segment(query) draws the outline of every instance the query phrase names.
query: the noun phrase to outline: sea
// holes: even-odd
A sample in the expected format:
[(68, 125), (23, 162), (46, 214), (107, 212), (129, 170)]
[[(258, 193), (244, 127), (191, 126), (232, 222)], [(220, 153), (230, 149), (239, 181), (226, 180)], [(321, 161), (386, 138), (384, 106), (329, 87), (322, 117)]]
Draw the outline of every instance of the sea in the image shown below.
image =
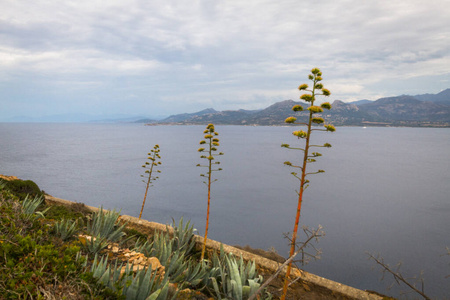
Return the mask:
[[(402, 299), (419, 299), (406, 287), (396, 285), (392, 277), (381, 272), (381, 268), (369, 258), (369, 254), (379, 257), (396, 271), (399, 263), (404, 278), (422, 277), (425, 293), (436, 299), (450, 299), (450, 132), (449, 128), (338, 127), (335, 133), (315, 131), (311, 137), (314, 145), (332, 144), (332, 148), (316, 148), (323, 155), (307, 166), (308, 173), (322, 169), (326, 172), (309, 176), (310, 183), (304, 194), (300, 225), (315, 228), (322, 226), (325, 233), (313, 246), (321, 250), (321, 258), (310, 262), (302, 267), (306, 271), (359, 289), (375, 291)], [(159, 179), (155, 180), (149, 190), (143, 216), (147, 220), (168, 224), (181, 218), (192, 223), (200, 235), (204, 234), (207, 203), (207, 188), (201, 175), (206, 169), (195, 165), (202, 163), (198, 150), (205, 126), (146, 126), (142, 124), (52, 123), (0, 123), (0, 173), (34, 181), (48, 194), (93, 206), (120, 210), (122, 214), (139, 216), (146, 185), (142, 182), (143, 166), (155, 144), (160, 146), (161, 161)], [(291, 173), (296, 170), (283, 164), (286, 160), (295, 165), (301, 163), (303, 152), (280, 147), (284, 142), (294, 147), (301, 147), (301, 141), (292, 135), (293, 127), (247, 126), (216, 126), (220, 142), (219, 150), (225, 154), (217, 158), (223, 171), (213, 172), (215, 181), (212, 185), (210, 223), (208, 237), (224, 243), (276, 251), (285, 258), (289, 253), (289, 240), (284, 237), (293, 231), (300, 182)], [(299, 235), (299, 240), (304, 240), (306, 235)]]

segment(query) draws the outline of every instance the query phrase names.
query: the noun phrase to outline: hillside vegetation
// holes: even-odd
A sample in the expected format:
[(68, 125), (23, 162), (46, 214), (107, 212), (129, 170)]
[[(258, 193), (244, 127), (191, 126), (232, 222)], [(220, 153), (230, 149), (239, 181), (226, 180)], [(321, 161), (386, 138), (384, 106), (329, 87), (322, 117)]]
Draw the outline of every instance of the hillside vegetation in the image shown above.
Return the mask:
[[(379, 99), (375, 101), (363, 100), (347, 103), (336, 99), (332, 104), (333, 109), (321, 115), (336, 126), (402, 126), (425, 127), (450, 127), (450, 88), (436, 95), (430, 94), (411, 96), (405, 95)], [(236, 125), (285, 125), (284, 120), (291, 115), (291, 108), (295, 105), (306, 105), (301, 101), (285, 100), (274, 104), (262, 110), (237, 110), (217, 111), (211, 108), (195, 113), (174, 115), (153, 124), (206, 124), (210, 123)], [(307, 112), (302, 112), (299, 117), (299, 121), (308, 119)]]
[[(154, 300), (177, 299), (247, 299), (257, 291), (263, 281), (263, 277), (259, 275), (254, 262), (246, 262), (239, 258), (225, 252), (213, 253), (205, 260), (199, 260), (200, 253), (195, 247), (194, 230), (190, 223), (183, 224), (183, 220), (172, 226), (172, 232), (157, 232), (152, 236), (145, 235), (119, 222), (119, 213), (115, 211), (104, 211), (92, 212), (82, 204), (75, 204), (70, 207), (56, 206), (46, 206), (43, 200), (42, 193), (33, 181), (7, 180), (0, 182), (0, 294), (7, 299), (143, 299)], [(271, 295), (263, 290), (260, 294), (260, 299), (272, 299)], [(24, 198), (18, 190), (30, 192)]]

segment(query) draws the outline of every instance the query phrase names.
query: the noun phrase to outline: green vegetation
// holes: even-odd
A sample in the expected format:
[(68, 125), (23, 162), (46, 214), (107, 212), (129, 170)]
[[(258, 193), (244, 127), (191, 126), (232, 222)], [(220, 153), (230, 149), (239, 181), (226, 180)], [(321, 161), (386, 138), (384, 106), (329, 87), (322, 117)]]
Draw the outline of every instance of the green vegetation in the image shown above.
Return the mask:
[[(142, 167), (147, 170), (145, 170), (144, 175), (140, 176), (147, 179), (142, 181), (146, 184), (146, 188), (142, 206), (139, 216), (139, 220), (141, 218), (146, 200), (149, 187), (151, 186), (152, 181), (154, 181), (160, 177), (156, 176), (152, 176), (154, 167), (156, 168), (159, 165), (161, 165), (161, 162), (157, 160), (162, 158), (159, 154), (160, 150), (159, 145), (155, 145), (154, 147), (148, 155), (148, 160)], [(160, 170), (156, 170), (157, 174), (158, 173), (162, 172)]]
[(125, 298), (126, 299), (147, 300), (156, 300), (175, 299), (176, 295), (173, 288), (170, 290), (168, 276), (164, 275), (162, 279), (158, 276), (157, 272), (154, 272), (151, 267), (141, 269), (133, 272), (133, 267), (131, 264), (127, 263), (123, 272), (122, 271), (123, 264), (118, 264), (116, 260), (115, 264), (108, 263), (107, 256), (102, 257), (99, 261), (96, 255), (91, 269), (94, 278), (97, 278), (101, 283)]
[[(233, 299), (240, 300), (247, 299), (256, 293), (260, 287), (263, 280), (262, 276), (258, 275), (256, 271), (256, 267), (254, 262), (245, 263), (241, 257), (238, 261), (232, 254), (225, 254), (222, 247), (219, 255), (214, 252), (212, 261), (213, 267), (211, 270), (210, 278), (213, 285), (215, 297), (218, 299)], [(261, 296), (260, 294), (258, 298), (268, 300), (272, 299), (272, 295), (264, 290)]]
[[(334, 132), (336, 128), (332, 125), (324, 124), (324, 118), (315, 115), (324, 111), (322, 109), (332, 109), (329, 102), (322, 103), (320, 106), (315, 105), (316, 97), (320, 95), (327, 96), (331, 94), (329, 90), (324, 88), (322, 82), (322, 72), (318, 69), (314, 67), (308, 77), (312, 82), (311, 88), (306, 84), (301, 84), (298, 89), (301, 91), (306, 91), (310, 92), (299, 97), (310, 105), (306, 108), (309, 112), (307, 121), (296, 123), (297, 117), (289, 117), (284, 121), (289, 124), (299, 124), (306, 127), (306, 131), (302, 130), (295, 131), (291, 133), (305, 144), (300, 147), (292, 147), (288, 144), (281, 144), (282, 147), (290, 149), (298, 150), (302, 152), (300, 164), (294, 164), (289, 161), (283, 162), (287, 166), (298, 169), (300, 173), (292, 172), (291, 174), (299, 180), (300, 184), (298, 192), (298, 198), (294, 229), (292, 235), (290, 252), (289, 257), (293, 256), (295, 252), (298, 227), (301, 211), (304, 190), (308, 187), (309, 181), (306, 176), (325, 172), (323, 170), (319, 170), (312, 172), (307, 172), (307, 164), (314, 163), (318, 157), (323, 155), (318, 152), (314, 152), (310, 153), (311, 148), (332, 147), (327, 143), (320, 145), (314, 145), (310, 144), (312, 131), (325, 131)], [(281, 299), (284, 300), (286, 296), (292, 264), (293, 262), (289, 263), (285, 277), (283, 292)], [(291, 109), (295, 112), (303, 111), (302, 105), (294, 105)], [(313, 127), (313, 125), (322, 125), (324, 129)]]
[(70, 242), (64, 243), (57, 235), (53, 234), (53, 227), (51, 221), (42, 218), (43, 211), (36, 211), (38, 201), (43, 201), (39, 198), (25, 198), (33, 200), (28, 203), (20, 198), (21, 193), (8, 189), (16, 184), (0, 183), (0, 294), (6, 299), (22, 299), (31, 298), (42, 299), (47, 296), (52, 295), (69, 298), (73, 294), (81, 296), (78, 298), (89, 297), (103, 299), (103, 295), (110, 295), (103, 286), (89, 278), (89, 274), (85, 272), (83, 266), (85, 259), (79, 255), (80, 251), (80, 244), (76, 242)]
[(117, 225), (120, 214), (114, 210), (112, 211), (104, 211), (101, 207), (100, 210), (92, 215), (92, 220), (87, 221), (86, 232), (89, 236), (83, 239), (83, 245), (88, 253), (95, 254), (106, 248), (110, 243), (114, 243), (121, 242), (122, 238), (125, 234), (123, 231), (126, 225), (126, 224), (119, 226)]
[(214, 168), (213, 165), (221, 164), (219, 161), (215, 161), (215, 156), (223, 155), (222, 151), (216, 154), (217, 148), (219, 145), (218, 133), (216, 132), (213, 124), (208, 124), (204, 132), (204, 140), (200, 140), (200, 145), (205, 145), (208, 147), (206, 149), (202, 147), (198, 149), (198, 152), (207, 153), (207, 155), (202, 155), (199, 157), (205, 159), (209, 162), (205, 165), (197, 164), (198, 167), (205, 167), (209, 169), (205, 174), (201, 174), (202, 177), (206, 177), (208, 181), (204, 181), (208, 188), (207, 207), (206, 225), (205, 230), (204, 241), (202, 249), (201, 260), (204, 258), (208, 231), (209, 225), (210, 201), (211, 197), (211, 183), (217, 181), (217, 179), (212, 180), (212, 172), (223, 170), (220, 168)]
[(13, 180), (9, 181), (4, 181), (5, 188), (9, 189), (12, 192), (22, 199), (26, 197), (27, 196), (32, 197), (43, 196), (44, 192), (40, 190), (37, 184), (30, 180)]
[[(258, 273), (254, 262), (247, 262), (223, 251), (206, 255), (206, 243), (208, 234), (212, 183), (216, 181), (211, 174), (221, 170), (217, 157), (224, 154), (216, 151), (220, 144), (213, 124), (208, 124), (198, 150), (207, 163), (196, 165), (208, 169), (202, 176), (208, 189), (206, 223), (201, 252), (197, 251), (193, 226), (188, 222), (184, 224), (182, 219), (164, 232), (156, 232), (150, 237), (134, 229), (127, 229), (127, 224), (119, 221), (120, 213), (114, 210), (106, 211), (101, 208), (94, 214), (82, 204), (78, 203), (68, 207), (56, 206), (47, 207), (43, 202), (43, 193), (34, 182), (17, 180), (0, 183), (0, 207), (1, 211), (0, 232), (0, 293), (10, 299), (35, 298), (82, 298), (86, 296), (95, 299), (143, 299), (158, 300), (175, 299), (182, 290), (189, 289), (216, 299), (244, 300), (251, 299), (273, 299), (264, 287), (281, 271), (282, 267), (265, 283)], [(308, 120), (296, 123), (297, 117), (289, 117), (284, 122), (306, 126), (306, 130), (296, 130), (292, 134), (305, 144), (300, 147), (293, 147), (284, 143), (281, 147), (302, 151), (300, 163), (287, 162), (283, 164), (301, 171), (290, 173), (300, 181), (296, 218), (291, 240), (290, 258), (283, 264), (288, 265), (281, 300), (286, 298), (293, 257), (312, 239), (320, 236), (319, 231), (313, 232), (296, 253), (298, 228), (304, 191), (309, 183), (307, 177), (324, 171), (307, 172), (307, 165), (316, 161), (322, 154), (318, 152), (310, 152), (311, 148), (332, 147), (327, 143), (320, 145), (311, 144), (310, 138), (313, 131), (335, 131), (334, 126), (327, 124), (319, 114), (325, 109), (331, 109), (330, 103), (326, 102), (318, 106), (314, 104), (318, 95), (329, 96), (331, 92), (323, 87), (321, 70), (314, 68), (308, 78), (312, 81), (312, 89), (306, 83), (299, 86), (299, 91), (309, 91), (299, 98), (308, 103)], [(141, 219), (149, 188), (158, 177), (154, 175), (161, 158), (158, 144), (148, 154), (148, 161), (143, 165), (146, 188), (139, 219)], [(139, 255), (139, 262), (125, 258), (125, 251)], [(291, 109), (296, 112), (303, 111), (303, 106), (295, 104)]]
[[(182, 292), (198, 296), (202, 299), (209, 298), (246, 300), (260, 288), (263, 278), (257, 273), (254, 262), (245, 263), (231, 254), (225, 254), (222, 248), (221, 254), (214, 253), (211, 260), (205, 259), (199, 260), (200, 252), (196, 250), (193, 226), (188, 222), (184, 223), (182, 219), (164, 232), (157, 232), (151, 237), (133, 229), (126, 229), (126, 224), (119, 224), (119, 212), (100, 209), (96, 213), (86, 212), (84, 205), (76, 204), (68, 207), (58, 206), (47, 207), (40, 197), (22, 199), (4, 183), (0, 181), (0, 294), (7, 299), (51, 298), (66, 299), (151, 299), (155, 300), (178, 299), (178, 295)], [(139, 253), (148, 259), (157, 259), (153, 264), (141, 266), (130, 260), (123, 260), (122, 256), (107, 248), (111, 246), (133, 253)], [(262, 289), (259, 299), (271, 299), (271, 295)], [(46, 218), (46, 212), (51, 212), (52, 219)], [(128, 249), (119, 247), (125, 244), (130, 245)]]

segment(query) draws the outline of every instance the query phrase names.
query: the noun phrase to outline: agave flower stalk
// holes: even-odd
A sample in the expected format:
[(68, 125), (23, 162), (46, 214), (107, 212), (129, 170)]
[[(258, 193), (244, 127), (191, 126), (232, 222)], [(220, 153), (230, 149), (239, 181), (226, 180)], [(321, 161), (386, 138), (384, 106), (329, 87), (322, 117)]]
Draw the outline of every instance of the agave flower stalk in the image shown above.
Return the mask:
[[(307, 122), (302, 122), (296, 123), (297, 118), (293, 117), (286, 118), (285, 122), (289, 124), (299, 124), (306, 127), (306, 131), (302, 130), (295, 130), (292, 134), (304, 142), (304, 147), (292, 147), (288, 144), (281, 144), (282, 147), (290, 149), (299, 150), (303, 152), (303, 158), (300, 164), (296, 165), (288, 161), (284, 162), (285, 165), (300, 170), (300, 174), (294, 172), (290, 173), (300, 181), (297, 208), (294, 227), (291, 240), (290, 257), (295, 253), (296, 242), (302, 204), (304, 190), (308, 187), (309, 181), (307, 178), (308, 175), (323, 173), (323, 170), (318, 170), (314, 172), (306, 173), (307, 164), (315, 162), (317, 157), (319, 157), (323, 154), (316, 152), (310, 153), (311, 148), (318, 147), (324, 147), (328, 148), (332, 146), (327, 143), (320, 145), (310, 145), (310, 138), (313, 131), (324, 131), (335, 132), (335, 126), (328, 124), (324, 124), (324, 119), (316, 114), (322, 113), (324, 109), (332, 109), (329, 102), (322, 103), (320, 106), (315, 105), (316, 96), (328, 96), (331, 94), (329, 90), (324, 88), (322, 82), (322, 72), (317, 68), (313, 68), (308, 78), (312, 81), (312, 86), (310, 89), (307, 83), (299, 86), (298, 90), (310, 92), (300, 96), (300, 98), (310, 105), (307, 108), (309, 117)], [(293, 262), (289, 263), (285, 277), (283, 291), (281, 299), (284, 300), (286, 296), (289, 278)], [(296, 112), (304, 111), (302, 105), (296, 105), (291, 109)], [(322, 128), (317, 128), (312, 124), (324, 126)]]
[[(207, 164), (203, 165), (197, 164), (198, 167), (205, 167), (209, 169), (206, 173), (199, 175), (208, 179), (203, 182), (208, 186), (207, 212), (204, 241), (202, 248), (201, 259), (203, 261), (205, 252), (206, 246), (207, 237), (209, 225), (210, 201), (211, 197), (211, 183), (217, 181), (217, 179), (212, 180), (212, 172), (223, 170), (220, 168), (213, 167), (221, 163), (215, 159), (218, 156), (223, 155), (223, 152), (215, 153), (219, 144), (218, 133), (216, 132), (213, 124), (208, 124), (204, 133), (204, 140), (200, 141), (200, 145), (203, 145), (198, 150), (198, 152), (205, 153), (208, 155), (202, 155), (199, 157), (207, 160)], [(206, 147), (205, 149), (203, 146), (204, 144)]]
[[(158, 144), (157, 143), (148, 155), (148, 159), (142, 167), (146, 169), (143, 175), (140, 176), (147, 179), (142, 181), (146, 184), (146, 188), (144, 197), (139, 217), (139, 221), (141, 219), (147, 196), (149, 187), (152, 186), (152, 181), (154, 181), (160, 177), (156, 176), (153, 176), (154, 168), (155, 168), (159, 165), (161, 165), (161, 161), (157, 161), (162, 158), (161, 157), (159, 153), (160, 149)], [(162, 172), (159, 170), (154, 170), (158, 173)]]

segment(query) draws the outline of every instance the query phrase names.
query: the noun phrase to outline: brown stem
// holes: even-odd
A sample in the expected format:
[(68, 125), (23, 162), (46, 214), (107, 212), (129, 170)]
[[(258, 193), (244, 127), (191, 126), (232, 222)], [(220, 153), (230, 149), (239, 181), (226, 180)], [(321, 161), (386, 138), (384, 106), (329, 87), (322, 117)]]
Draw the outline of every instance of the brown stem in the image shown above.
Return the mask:
[[(208, 192), (207, 211), (206, 222), (204, 240), (202, 248), (201, 259), (200, 258), (201, 262), (204, 258), (206, 247), (207, 236), (208, 232), (209, 224), (210, 202), (211, 179), (212, 167), (212, 160), (208, 158), (209, 162), (208, 182)], [(213, 156), (212, 155), (212, 138), (209, 138), (209, 157)]]
[(291, 263), (298, 253), (300, 253), (312, 239), (317, 237), (320, 236), (319, 233), (321, 227), (320, 226), (318, 230), (312, 232), (312, 233), (299, 249), (292, 255), (280, 266), (278, 268), (275, 273), (270, 276), (258, 289), (254, 294), (250, 296), (248, 300), (252, 300), (256, 298), (261, 291), (274, 280), (283, 269), (285, 266)]
[(153, 168), (156, 157), (156, 152), (153, 156), (152, 164), (151, 166), (149, 175), (146, 187), (146, 189), (143, 202), (140, 213), (139, 218), (140, 221), (143, 211), (146, 200), (147, 195), (150, 183), (151, 183), (151, 179), (152, 173)]
[(423, 297), (424, 299), (431, 300), (424, 292), (416, 288), (414, 284), (412, 284), (405, 279), (401, 273), (395, 272), (391, 270), (389, 266), (384, 263), (382, 259), (380, 260), (372, 255), (370, 254), (369, 253), (370, 258), (374, 260), (378, 264), (384, 268), (384, 270), (392, 274), (395, 280), (403, 282), (405, 284), (414, 291)]
[[(302, 199), (304, 189), (306, 173), (306, 167), (308, 156), (309, 147), (311, 131), (312, 119), (313, 113), (314, 112), (310, 111), (306, 141), (306, 145), (304, 150), (304, 154), (302, 172), (300, 184), (299, 195), (296, 215), (294, 229), (292, 235), (290, 253), (289, 258), (294, 254), (295, 250), (297, 234), (298, 230), (298, 226), (301, 213)], [(287, 294), (287, 290), (289, 283), (289, 277), (291, 272), (292, 266), (292, 260), (288, 265), (285, 277), (284, 282), (282, 295), (280, 299), (284, 300)], [(312, 95), (313, 99), (311, 102), (310, 106), (313, 106), (314, 102), (314, 96), (315, 88), (313, 88)], [(317, 81), (313, 81), (315, 87)]]

